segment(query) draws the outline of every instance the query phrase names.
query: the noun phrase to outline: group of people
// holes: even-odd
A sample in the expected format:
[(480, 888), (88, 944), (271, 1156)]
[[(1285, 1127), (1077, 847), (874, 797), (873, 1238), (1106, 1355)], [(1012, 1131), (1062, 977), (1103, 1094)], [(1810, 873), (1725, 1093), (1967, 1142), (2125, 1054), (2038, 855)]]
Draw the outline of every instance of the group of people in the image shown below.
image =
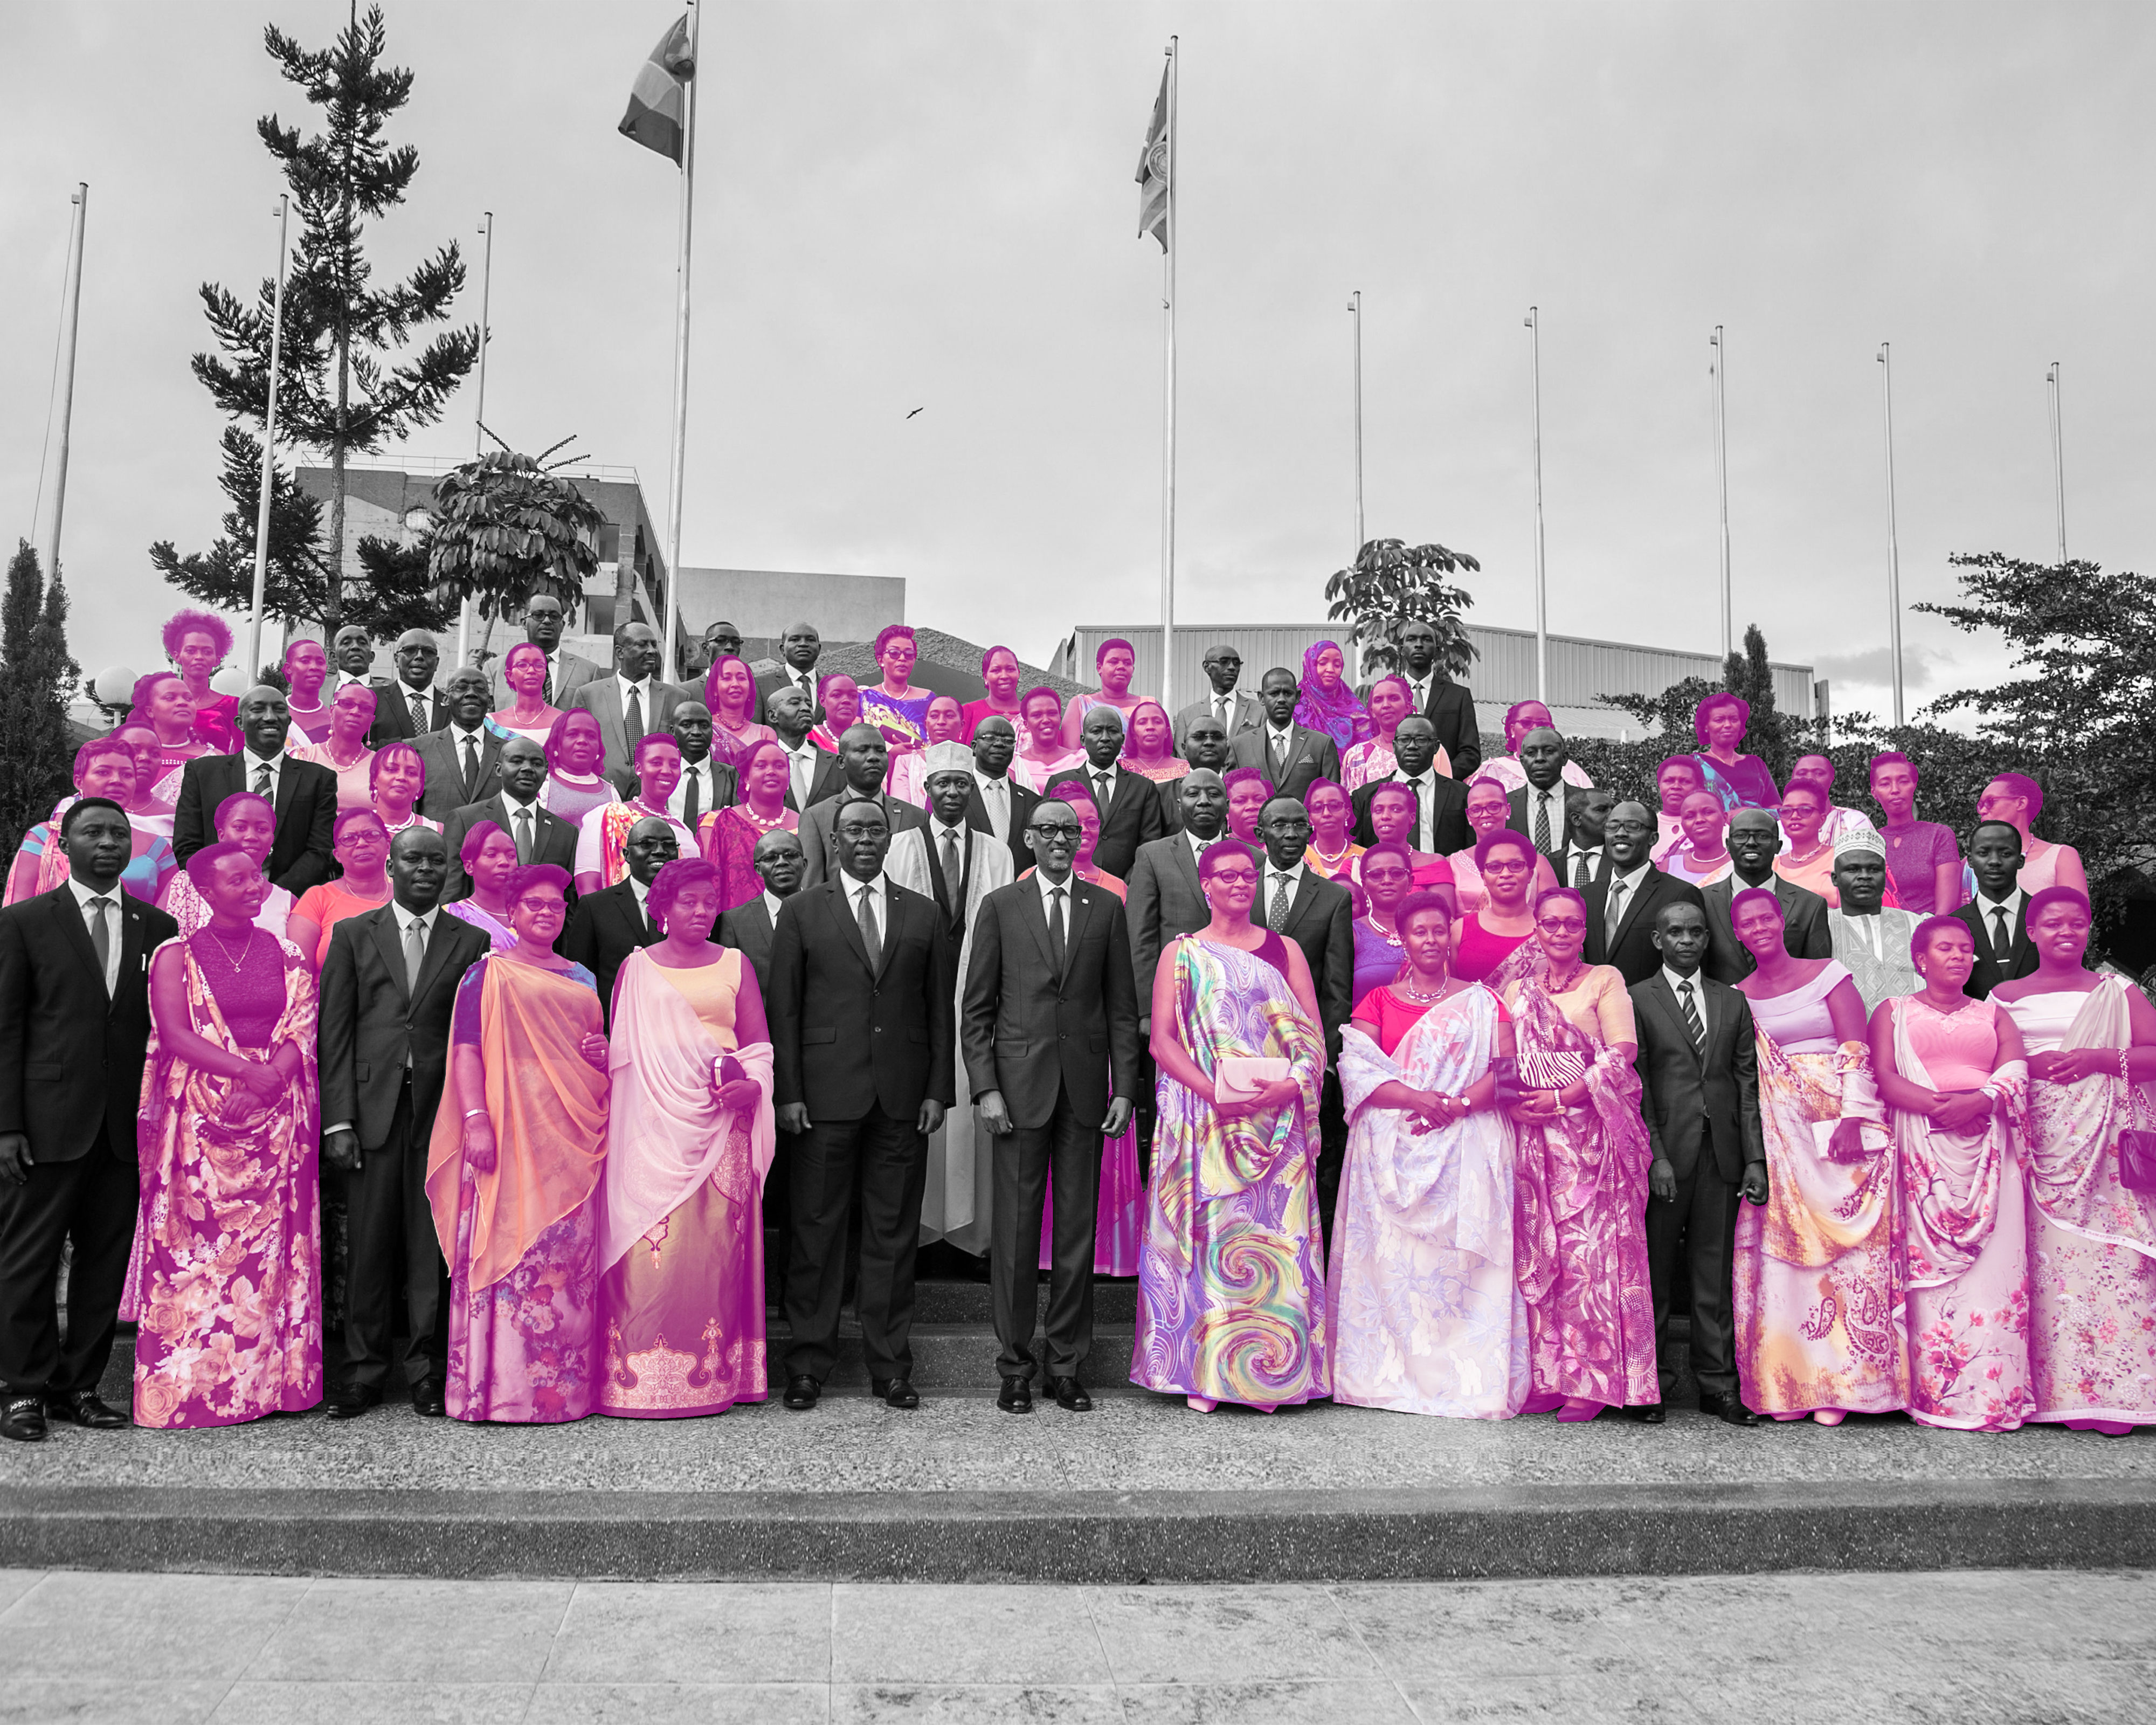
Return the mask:
[[(2156, 1013), (2126, 978), (2088, 966), (2088, 883), (2071, 848), (2035, 839), (2041, 789), (2012, 771), (1985, 787), (1967, 834), (1917, 817), (1918, 764), (1890, 753), (1870, 762), (1871, 816), (1835, 803), (1832, 763), (1804, 757), (1781, 786), (1744, 742), (1740, 698), (1702, 701), (1694, 750), (1662, 763), (1651, 808), (1592, 785), (1539, 703), (1516, 705), (1493, 757), (1427, 623), (1401, 629), (1398, 671), (1358, 688), (1330, 641), (1244, 689), (1234, 649), (1206, 654), (1207, 694), (1175, 713), (1133, 695), (1131, 644), (1103, 644), (1096, 691), (1029, 689), (1010, 649), (989, 650), (972, 702), (920, 686), (911, 630), (882, 631), (875, 684), (819, 672), (821, 636), (797, 624), (760, 675), (730, 624), (707, 631), (701, 692), (661, 680), (656, 634), (624, 624), (608, 670), (562, 649), (563, 608), (542, 594), (494, 670), (441, 668), (432, 637), (408, 632), (380, 680), (363, 630), (291, 644), (280, 685), (212, 693), (231, 635), (213, 614), (182, 612), (122, 723), (78, 753), (74, 793), (21, 841), (0, 934), (0, 1437), (127, 1423), (97, 1392), (120, 1321), (136, 1325), (134, 1422), (166, 1428), (328, 1408), (341, 1420), (403, 1394), (424, 1414), (521, 1422), (711, 1414), (768, 1394), (805, 1411), (833, 1373), (850, 1287), (875, 1395), (910, 1409), (916, 1255), (932, 1241), (987, 1260), (1003, 1409), (1090, 1408), (1096, 1276), (1137, 1280), (1132, 1382), (1206, 1410), (1332, 1401), (1455, 1417), (1661, 1418), (1681, 1376), (1671, 1312), (1685, 1309), (1700, 1408), (1733, 1424), (1894, 1412), (1957, 1429), (2156, 1425)], [(783, 1358), (767, 1358), (767, 1302), (785, 1316)]]

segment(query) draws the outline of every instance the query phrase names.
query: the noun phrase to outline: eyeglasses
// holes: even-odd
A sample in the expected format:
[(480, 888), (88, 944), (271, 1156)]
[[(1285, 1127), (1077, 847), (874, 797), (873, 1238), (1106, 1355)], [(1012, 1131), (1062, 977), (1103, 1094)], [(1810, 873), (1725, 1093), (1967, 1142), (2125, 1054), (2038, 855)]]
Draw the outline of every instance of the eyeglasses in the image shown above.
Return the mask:
[(1063, 822), (1037, 822), (1033, 824), (1032, 829), (1035, 834), (1047, 837), (1059, 837), (1075, 839), (1082, 836), (1083, 829), (1079, 824)]

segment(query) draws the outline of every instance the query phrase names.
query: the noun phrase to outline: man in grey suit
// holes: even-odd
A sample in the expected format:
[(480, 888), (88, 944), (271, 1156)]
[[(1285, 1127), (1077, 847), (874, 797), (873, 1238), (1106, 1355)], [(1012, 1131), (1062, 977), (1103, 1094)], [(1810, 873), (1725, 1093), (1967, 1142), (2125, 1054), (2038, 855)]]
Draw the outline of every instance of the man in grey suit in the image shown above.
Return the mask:
[(1232, 645), (1217, 644), (1208, 649), (1201, 663), (1212, 687), (1208, 696), (1182, 708), (1173, 716), (1173, 743), (1179, 752), (1186, 748), (1191, 725), (1201, 716), (1210, 716), (1220, 723), (1224, 737), (1243, 731), (1258, 729), (1263, 720), (1257, 697), (1237, 688), (1243, 662), (1240, 655)]
[(336, 923), (322, 968), (319, 1020), (323, 1162), (346, 1170), (349, 1237), (345, 1378), (330, 1391), (330, 1418), (354, 1419), (380, 1402), (391, 1373), (391, 1343), (401, 1259), (408, 1337), (398, 1363), (415, 1409), (423, 1415), (441, 1417), (447, 1345), (448, 1279), (425, 1188), (429, 1145), (445, 1080), (454, 995), (466, 970), (490, 950), (485, 932), (439, 909), (450, 855), (440, 834), (415, 825), (396, 836), (388, 864), (393, 902)]
[(1263, 773), (1278, 794), (1303, 800), (1312, 781), (1319, 777), (1339, 781), (1341, 771), (1337, 745), (1331, 736), (1293, 723), (1293, 714), (1301, 693), (1295, 674), (1278, 667), (1268, 670), (1262, 678), (1259, 699), (1264, 711), (1264, 722), (1250, 730), (1229, 733), (1233, 765), (1254, 768)]
[(819, 631), (813, 624), (801, 620), (788, 625), (782, 639), (780, 650), (783, 669), (757, 678), (758, 701), (762, 722), (778, 726), (778, 721), (771, 714), (772, 696), (789, 687), (804, 696), (812, 726), (818, 706), (816, 669), (822, 646)]
[(491, 798), (501, 787), (500, 760), (505, 741), (501, 733), (485, 724), (490, 698), (485, 677), (477, 668), (464, 667), (447, 680), (446, 723), (410, 741), (424, 763), (425, 783), (418, 812), (432, 821), (446, 822), (454, 810)]
[[(542, 697), (549, 706), (561, 706), (575, 690), (605, 675), (605, 667), (560, 646), (566, 624), (566, 612), (561, 600), (552, 593), (535, 593), (526, 603), (524, 619), (526, 640), (541, 649), (547, 656), (547, 675)], [(488, 673), (492, 707), (497, 710), (512, 705), (513, 696), (503, 680), (503, 654), (492, 660)]]
[(675, 707), (688, 697), (683, 691), (656, 678), (661, 655), (659, 637), (649, 624), (631, 622), (616, 630), (614, 671), (577, 688), (562, 705), (590, 711), (598, 719), (607, 749), (602, 771), (610, 778), (633, 768), (634, 744), (646, 733), (668, 729)]
[(1507, 826), (1527, 837), (1555, 870), (1560, 863), (1566, 842), (1568, 820), (1567, 786), (1562, 775), (1570, 755), (1563, 736), (1553, 727), (1537, 727), (1522, 736), (1518, 757), (1527, 783), (1509, 793)]
[(1168, 940), (1205, 927), (1211, 918), (1199, 882), (1197, 863), (1203, 851), (1222, 837), (1226, 810), (1226, 794), (1219, 774), (1195, 768), (1178, 782), (1181, 830), (1140, 847), (1127, 883), (1127, 910), (1134, 972), (1139, 993), (1142, 1034), (1149, 1034), (1150, 999), (1159, 956)]
[(1650, 854), (1656, 829), (1654, 819), (1642, 803), (1618, 803), (1605, 822), (1604, 845), (1609, 864), (1608, 873), (1582, 889), (1588, 927), (1584, 953), (1588, 964), (1609, 964), (1619, 970), (1629, 988), (1646, 980), (1659, 968), (1658, 942), (1653, 937), (1659, 911), (1666, 905), (1681, 901), (1705, 911), (1699, 889), (1653, 866)]
[[(1229, 733), (1219, 718), (1209, 711), (1192, 721), (1181, 747), (1184, 758), (1189, 768), (1224, 775), (1230, 764)], [(1156, 788), (1168, 832), (1180, 829), (1179, 779), (1164, 780)]]
[(443, 896), (446, 902), (468, 896), (472, 886), (460, 862), (466, 835), (482, 821), (494, 822), (517, 845), (520, 864), (552, 864), (573, 875), (578, 829), (538, 804), (537, 799), (547, 771), (542, 750), (527, 737), (513, 737), (501, 748), (495, 793), (485, 801), (454, 809), (446, 823), (445, 841), (449, 848), (449, 887)]
[(1784, 945), (1791, 956), (1810, 959), (1830, 957), (1833, 953), (1825, 899), (1781, 877), (1772, 867), (1782, 841), (1779, 824), (1772, 811), (1747, 808), (1733, 812), (1726, 839), (1732, 865), (1731, 874), (1701, 890), (1710, 937), (1705, 973), (1717, 982), (1733, 985), (1756, 969), (1756, 959), (1734, 937), (1732, 904), (1736, 892), (1758, 887), (1771, 888), (1782, 906), (1784, 921)]
[(839, 793), (813, 803), (800, 817), (798, 829), (804, 855), (803, 887), (819, 886), (839, 872), (832, 848), (837, 814), (844, 803), (864, 799), (875, 802), (885, 810), (891, 834), (928, 825), (925, 812), (905, 800), (888, 795), (882, 789), (887, 766), (887, 746), (880, 731), (874, 726), (857, 723), (840, 737), (839, 758), (846, 781)]

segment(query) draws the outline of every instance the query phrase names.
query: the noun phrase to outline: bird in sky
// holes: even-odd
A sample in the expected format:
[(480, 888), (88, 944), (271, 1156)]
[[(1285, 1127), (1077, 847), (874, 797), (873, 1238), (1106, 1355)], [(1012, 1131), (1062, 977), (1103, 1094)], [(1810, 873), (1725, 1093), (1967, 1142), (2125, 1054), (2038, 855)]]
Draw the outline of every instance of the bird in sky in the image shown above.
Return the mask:
[(904, 417), (909, 420), (926, 409), (922, 407), (917, 407), (911, 410)]

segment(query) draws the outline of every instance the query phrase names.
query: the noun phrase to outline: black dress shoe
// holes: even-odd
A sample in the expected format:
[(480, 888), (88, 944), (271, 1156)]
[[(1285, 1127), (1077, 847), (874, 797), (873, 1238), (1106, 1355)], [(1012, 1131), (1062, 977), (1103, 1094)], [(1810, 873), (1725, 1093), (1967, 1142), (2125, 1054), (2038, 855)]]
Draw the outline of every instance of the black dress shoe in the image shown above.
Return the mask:
[(336, 1388), (328, 1398), (327, 1415), (331, 1420), (346, 1420), (356, 1419), (382, 1402), (382, 1390), (377, 1386), (346, 1384)]
[(9, 1398), (0, 1408), (0, 1439), (24, 1442), (43, 1441), (48, 1434), (44, 1398), (33, 1396)]
[(887, 1380), (872, 1379), (871, 1394), (894, 1409), (908, 1409), (917, 1408), (921, 1399), (908, 1379), (901, 1377)]
[(808, 1410), (815, 1406), (820, 1396), (821, 1382), (811, 1376), (802, 1373), (788, 1379), (783, 1399), (784, 1407), (797, 1411)]
[(997, 1400), (997, 1406), (1003, 1411), (1013, 1413), (1029, 1413), (1032, 1409), (1032, 1397), (1029, 1379), (1018, 1376), (1004, 1376), (1001, 1379), (1001, 1388)]
[(1090, 1397), (1079, 1380), (1074, 1376), (1051, 1378), (1050, 1387), (1058, 1406), (1068, 1411), (1077, 1412), (1091, 1411), (1092, 1404)]
[(131, 1425), (131, 1420), (104, 1402), (94, 1391), (81, 1391), (48, 1399), (46, 1410), (48, 1418), (94, 1430), (117, 1430)]
[(1654, 1404), (1630, 1405), (1621, 1408), (1622, 1417), (1638, 1423), (1657, 1424), (1665, 1423), (1666, 1411), (1663, 1404), (1657, 1402)]
[(444, 1387), (439, 1384), (429, 1379), (413, 1385), (411, 1396), (412, 1404), (416, 1413), (423, 1417), (434, 1418), (446, 1417)]
[(1702, 1394), (1699, 1400), (1700, 1410), (1736, 1426), (1757, 1426), (1764, 1423), (1761, 1416), (1749, 1409), (1736, 1398)]

